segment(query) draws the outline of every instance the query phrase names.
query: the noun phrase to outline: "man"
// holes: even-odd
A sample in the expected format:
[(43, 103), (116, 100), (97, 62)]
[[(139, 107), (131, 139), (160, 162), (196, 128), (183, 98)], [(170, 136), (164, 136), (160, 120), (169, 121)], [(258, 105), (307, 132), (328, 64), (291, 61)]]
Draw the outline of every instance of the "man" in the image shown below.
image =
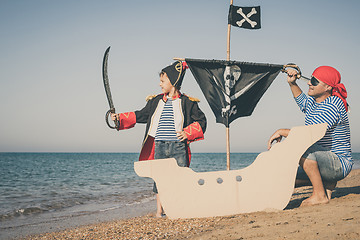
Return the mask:
[[(328, 203), (331, 198), (332, 191), (335, 187), (337, 182), (347, 176), (351, 170), (353, 163), (351, 155), (350, 134), (349, 122), (347, 113), (348, 109), (346, 87), (340, 82), (341, 78), (340, 73), (334, 68), (327, 66), (321, 66), (314, 70), (311, 79), (308, 83), (309, 87), (308, 96), (305, 95), (296, 83), (297, 77), (297, 71), (293, 69), (288, 69), (288, 75), (287, 79), (294, 98), (301, 111), (305, 113), (305, 125), (309, 125), (323, 123), (327, 123), (327, 130), (324, 137), (309, 148), (301, 158), (299, 162), (299, 168), (296, 181), (296, 186), (307, 185), (313, 185), (313, 191), (312, 196), (304, 200), (300, 205), (303, 206)], [(278, 129), (270, 138), (267, 146), (269, 150), (273, 141), (279, 142), (283, 137), (287, 137), (290, 129)]]

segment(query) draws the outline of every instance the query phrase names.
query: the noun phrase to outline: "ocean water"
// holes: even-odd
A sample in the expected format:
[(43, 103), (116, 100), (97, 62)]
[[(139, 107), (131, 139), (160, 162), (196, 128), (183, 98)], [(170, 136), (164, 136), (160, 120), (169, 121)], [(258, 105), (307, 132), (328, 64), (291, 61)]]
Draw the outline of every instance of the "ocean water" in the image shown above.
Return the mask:
[[(133, 164), (138, 158), (138, 153), (0, 153), (0, 239), (18, 237), (20, 233), (25, 234), (39, 233), (61, 229), (78, 225), (142, 215), (155, 210), (155, 198), (152, 192), (153, 180), (137, 176), (133, 169)], [(191, 168), (196, 172), (226, 170), (226, 153), (194, 153), (192, 157)], [(251, 164), (256, 157), (257, 153), (235, 154), (231, 155), (232, 169), (242, 168)]]
[[(78, 225), (142, 215), (155, 210), (155, 200), (152, 190), (153, 180), (137, 176), (133, 169), (133, 164), (138, 158), (138, 153), (0, 153), (0, 239), (18, 237), (24, 234), (31, 234), (57, 230)], [(195, 172), (226, 170), (226, 153), (194, 153), (192, 156), (191, 167)], [(239, 169), (250, 165), (259, 153), (231, 153), (231, 169)], [(355, 168), (360, 168), (360, 153), (354, 153)]]

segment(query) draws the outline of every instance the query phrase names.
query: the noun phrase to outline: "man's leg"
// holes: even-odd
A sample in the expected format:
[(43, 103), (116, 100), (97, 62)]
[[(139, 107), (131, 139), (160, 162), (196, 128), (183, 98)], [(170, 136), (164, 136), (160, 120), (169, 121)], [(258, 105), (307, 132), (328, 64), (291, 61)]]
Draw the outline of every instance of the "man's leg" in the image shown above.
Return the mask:
[(335, 188), (337, 184), (336, 180), (335, 182), (325, 182), (324, 184), (324, 188), (325, 188), (328, 199), (331, 200), (331, 196), (333, 191)]
[(313, 187), (313, 191), (312, 196), (307, 199), (304, 200), (301, 204), (301, 206), (305, 206), (319, 204), (327, 203), (330, 201), (329, 200), (325, 191), (321, 176), (319, 170), (317, 162), (313, 160), (302, 158), (301, 159), (299, 163), (300, 165), (304, 170), (308, 176), (311, 182)]

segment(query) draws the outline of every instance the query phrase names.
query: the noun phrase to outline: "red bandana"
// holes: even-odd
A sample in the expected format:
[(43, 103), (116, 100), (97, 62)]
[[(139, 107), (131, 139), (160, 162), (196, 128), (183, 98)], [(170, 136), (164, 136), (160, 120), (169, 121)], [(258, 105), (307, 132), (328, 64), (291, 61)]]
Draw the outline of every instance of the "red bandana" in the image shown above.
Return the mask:
[(333, 88), (332, 93), (333, 96), (336, 96), (340, 98), (343, 102), (347, 112), (348, 110), (348, 105), (346, 100), (347, 96), (347, 92), (345, 87), (344, 84), (340, 83), (341, 79), (341, 75), (340, 74), (335, 68), (328, 66), (321, 66), (314, 70), (314, 71), (312, 75), (313, 76), (319, 80), (327, 84)]

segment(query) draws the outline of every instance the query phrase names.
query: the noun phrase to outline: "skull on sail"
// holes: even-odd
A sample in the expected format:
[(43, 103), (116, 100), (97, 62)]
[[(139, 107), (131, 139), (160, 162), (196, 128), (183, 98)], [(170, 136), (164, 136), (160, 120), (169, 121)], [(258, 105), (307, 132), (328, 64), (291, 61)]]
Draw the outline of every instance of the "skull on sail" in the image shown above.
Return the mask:
[[(223, 116), (230, 111), (231, 99), (231, 91), (234, 86), (239, 79), (241, 75), (241, 70), (239, 66), (235, 65), (230, 65), (232, 66), (226, 66), (224, 72), (225, 92), (224, 96), (225, 96), (226, 103), (227, 103), (225, 108), (222, 108), (222, 114)], [(234, 110), (236, 113), (236, 109), (232, 109), (232, 113)]]
[[(226, 66), (224, 72), (224, 77), (226, 93), (229, 95), (230, 93), (230, 88), (231, 90), (234, 86), (236, 82), (240, 77), (241, 73), (241, 71), (240, 67), (236, 65), (231, 65), (233, 66)], [(229, 94), (228, 92), (229, 89)]]

